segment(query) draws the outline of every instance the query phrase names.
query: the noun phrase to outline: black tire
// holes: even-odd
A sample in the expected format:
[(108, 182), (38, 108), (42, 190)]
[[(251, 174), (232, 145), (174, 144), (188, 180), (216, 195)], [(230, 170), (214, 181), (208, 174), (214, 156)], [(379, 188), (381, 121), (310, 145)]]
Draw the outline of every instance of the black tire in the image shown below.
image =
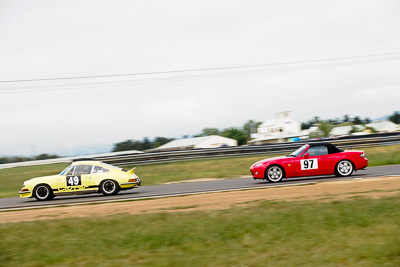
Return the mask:
[(54, 198), (54, 195), (51, 188), (48, 185), (44, 184), (40, 184), (35, 187), (33, 191), (33, 196), (39, 201), (41, 201), (50, 200)]
[(354, 169), (353, 163), (351, 161), (347, 160), (342, 160), (338, 162), (336, 166), (335, 171), (336, 176), (340, 177), (344, 177), (349, 176), (353, 173)]
[(280, 182), (282, 179), (284, 175), (284, 171), (283, 171), (282, 167), (281, 167), (277, 165), (273, 165), (269, 167), (268, 167), (265, 173), (265, 177), (268, 181), (273, 183)]
[(100, 185), (100, 192), (104, 194), (105, 195), (114, 195), (118, 193), (120, 189), (120, 188), (117, 182), (113, 180), (104, 180)]

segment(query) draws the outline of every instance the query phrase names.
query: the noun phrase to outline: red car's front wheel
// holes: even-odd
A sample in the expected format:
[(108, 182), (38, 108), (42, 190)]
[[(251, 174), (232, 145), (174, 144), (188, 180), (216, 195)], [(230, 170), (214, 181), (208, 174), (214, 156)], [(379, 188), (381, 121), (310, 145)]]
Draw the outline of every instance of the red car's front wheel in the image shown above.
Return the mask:
[(278, 182), (282, 180), (283, 176), (283, 170), (280, 166), (274, 165), (272, 166), (271, 166), (267, 169), (265, 177), (269, 182)]

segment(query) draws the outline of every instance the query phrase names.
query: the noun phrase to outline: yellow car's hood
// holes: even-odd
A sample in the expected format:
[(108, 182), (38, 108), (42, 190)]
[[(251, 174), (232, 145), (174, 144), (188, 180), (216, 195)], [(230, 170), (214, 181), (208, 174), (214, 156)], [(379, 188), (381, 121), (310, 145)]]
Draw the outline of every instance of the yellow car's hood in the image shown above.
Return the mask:
[(46, 176), (33, 178), (25, 181), (25, 183), (39, 183), (44, 182), (55, 179), (56, 178), (60, 176), (61, 175), (52, 175), (50, 176)]

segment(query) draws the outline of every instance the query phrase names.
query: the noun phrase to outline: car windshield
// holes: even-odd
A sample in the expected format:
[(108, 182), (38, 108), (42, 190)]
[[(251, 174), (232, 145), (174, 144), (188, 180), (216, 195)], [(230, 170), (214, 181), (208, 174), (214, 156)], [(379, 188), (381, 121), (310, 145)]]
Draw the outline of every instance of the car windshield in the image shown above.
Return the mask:
[(64, 175), (69, 169), (71, 166), (70, 164), (68, 167), (63, 170), (60, 174), (60, 175)]
[(303, 145), (303, 146), (299, 148), (295, 151), (290, 154), (289, 156), (292, 157), (298, 157), (307, 147), (307, 145)]

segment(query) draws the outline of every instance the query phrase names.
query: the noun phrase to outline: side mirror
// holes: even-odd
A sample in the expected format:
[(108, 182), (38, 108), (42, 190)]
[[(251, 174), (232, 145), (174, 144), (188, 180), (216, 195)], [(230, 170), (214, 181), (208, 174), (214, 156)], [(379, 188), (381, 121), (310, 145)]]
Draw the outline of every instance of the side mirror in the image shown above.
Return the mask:
[(304, 156), (304, 158), (309, 158), (309, 153), (305, 153)]

